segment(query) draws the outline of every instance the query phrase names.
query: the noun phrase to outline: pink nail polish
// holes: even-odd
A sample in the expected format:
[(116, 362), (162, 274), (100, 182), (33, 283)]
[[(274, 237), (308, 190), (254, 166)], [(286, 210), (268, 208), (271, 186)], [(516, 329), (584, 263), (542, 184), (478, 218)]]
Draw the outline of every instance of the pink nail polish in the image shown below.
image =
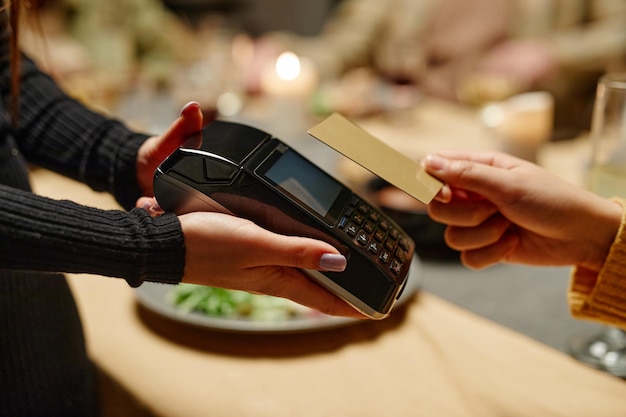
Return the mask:
[(319, 264), (320, 268), (324, 270), (336, 272), (340, 272), (344, 271), (347, 265), (347, 260), (343, 255), (337, 254), (331, 254), (327, 253), (322, 255), (320, 259)]

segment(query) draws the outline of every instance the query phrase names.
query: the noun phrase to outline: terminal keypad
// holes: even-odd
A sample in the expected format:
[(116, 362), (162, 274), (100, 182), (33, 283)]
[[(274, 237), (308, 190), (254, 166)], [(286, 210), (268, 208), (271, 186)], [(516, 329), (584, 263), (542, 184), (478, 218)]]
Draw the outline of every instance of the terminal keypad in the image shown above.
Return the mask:
[(394, 275), (399, 275), (405, 262), (409, 261), (410, 241), (396, 226), (391, 224), (374, 208), (354, 194), (352, 199), (346, 207), (335, 226), (348, 235), (374, 259), (380, 264), (385, 266)]

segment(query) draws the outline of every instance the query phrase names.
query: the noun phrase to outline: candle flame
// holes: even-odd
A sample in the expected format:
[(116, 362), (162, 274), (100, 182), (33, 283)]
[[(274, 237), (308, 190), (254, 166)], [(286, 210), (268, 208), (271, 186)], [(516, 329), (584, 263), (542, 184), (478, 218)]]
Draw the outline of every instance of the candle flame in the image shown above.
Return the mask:
[(300, 60), (297, 55), (292, 52), (283, 52), (278, 58), (276, 62), (276, 73), (278, 77), (282, 80), (286, 81), (290, 81), (294, 80), (299, 77), (301, 70), (301, 65)]

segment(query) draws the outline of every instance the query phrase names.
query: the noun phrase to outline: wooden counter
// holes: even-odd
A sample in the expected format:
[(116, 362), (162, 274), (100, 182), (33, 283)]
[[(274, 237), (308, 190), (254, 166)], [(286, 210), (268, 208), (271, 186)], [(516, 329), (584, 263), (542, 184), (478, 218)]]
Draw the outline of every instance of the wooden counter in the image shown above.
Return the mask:
[[(626, 416), (626, 383), (601, 372), (590, 369), (559, 352), (426, 293), (421, 294), (389, 318), (321, 332), (275, 335), (253, 335), (222, 333), (180, 325), (139, 307), (132, 289), (123, 281), (109, 278), (78, 275), (69, 277), (83, 319), (90, 354), (98, 368), (131, 398), (145, 406), (142, 412), (159, 416), (279, 417), (348, 416), (371, 417), (442, 416), (520, 417), (553, 416)], [(54, 197), (67, 197), (98, 207), (115, 207), (115, 203), (105, 194), (93, 193), (85, 187), (42, 170), (34, 170), (35, 191)], [(106, 409), (116, 409), (116, 404), (108, 403)]]
[[(134, 415), (238, 417), (379, 416), (529, 417), (626, 416), (626, 382), (586, 367), (566, 355), (424, 292), (383, 321), (372, 321), (320, 332), (265, 335), (226, 333), (182, 325), (148, 311), (138, 305), (134, 292), (123, 280), (73, 274), (69, 279), (84, 322), (90, 355), (107, 380), (145, 408), (133, 410)], [(415, 116), (416, 130), (402, 120), (388, 121), (374, 119), (361, 123), (368, 131), (417, 158), (428, 152), (444, 148), (485, 149), (497, 146), (477, 122), (475, 113), (434, 103), (424, 106)], [(52, 197), (67, 198), (96, 207), (115, 208), (115, 203), (109, 196), (92, 192), (84, 186), (37, 168), (33, 173), (35, 191)], [(578, 150), (569, 157), (567, 151), (557, 149), (550, 152), (559, 156), (546, 164), (548, 168), (574, 180), (585, 155)], [(130, 414), (115, 407), (120, 395), (105, 398), (105, 415)]]

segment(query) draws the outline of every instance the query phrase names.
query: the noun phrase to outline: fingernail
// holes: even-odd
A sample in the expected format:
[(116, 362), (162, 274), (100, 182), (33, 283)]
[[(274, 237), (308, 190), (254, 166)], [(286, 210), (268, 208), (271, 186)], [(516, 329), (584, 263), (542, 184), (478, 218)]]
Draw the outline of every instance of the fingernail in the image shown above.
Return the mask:
[(435, 196), (435, 200), (436, 200), (443, 203), (447, 203), (451, 201), (452, 197), (452, 192), (450, 188), (447, 184), (444, 184), (441, 189), (439, 193)]
[(437, 155), (431, 155), (433, 154), (427, 156), (423, 161), (422, 166), (426, 169), (430, 171), (440, 171), (445, 168), (447, 164), (447, 160)]
[(154, 203), (153, 205), (149, 207), (149, 211), (153, 213), (161, 214), (164, 212), (158, 203)]
[(344, 271), (347, 265), (347, 260), (343, 255), (326, 253), (320, 257), (319, 266), (321, 269), (334, 272), (340, 272)]
[(183, 106), (180, 112), (180, 115), (184, 115), (182, 114), (188, 109), (194, 106), (200, 107), (198, 106), (200, 106), (198, 102), (194, 101), (191, 101), (189, 102)]

